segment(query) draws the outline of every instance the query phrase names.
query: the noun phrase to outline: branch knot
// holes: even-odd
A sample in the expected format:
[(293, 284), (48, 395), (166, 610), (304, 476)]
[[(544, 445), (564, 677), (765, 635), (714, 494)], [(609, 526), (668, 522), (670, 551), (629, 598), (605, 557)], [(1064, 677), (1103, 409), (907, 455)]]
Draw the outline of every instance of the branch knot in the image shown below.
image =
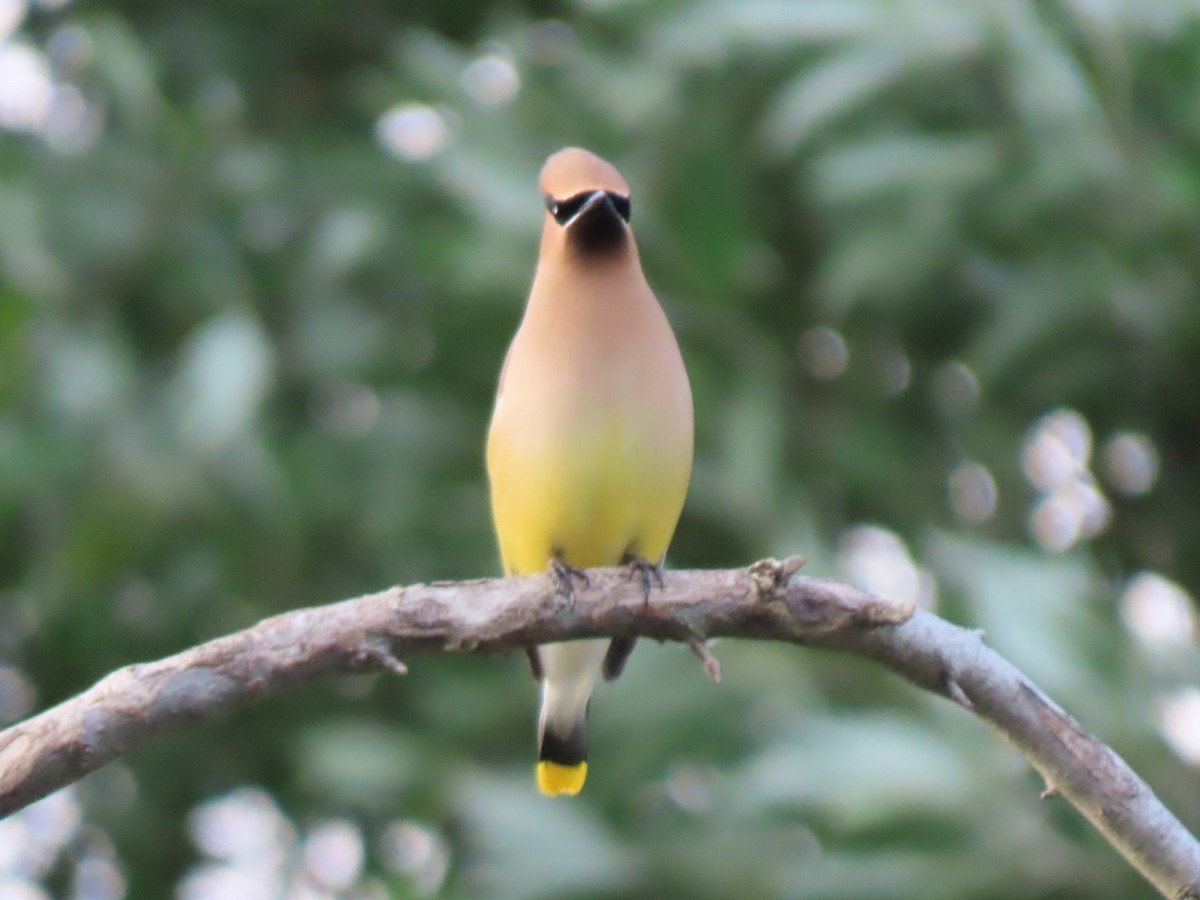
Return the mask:
[(780, 589), (785, 586), (793, 575), (805, 564), (806, 560), (801, 556), (793, 555), (782, 561), (771, 558), (766, 558), (753, 563), (747, 570), (754, 587), (755, 599), (759, 602), (781, 601)]

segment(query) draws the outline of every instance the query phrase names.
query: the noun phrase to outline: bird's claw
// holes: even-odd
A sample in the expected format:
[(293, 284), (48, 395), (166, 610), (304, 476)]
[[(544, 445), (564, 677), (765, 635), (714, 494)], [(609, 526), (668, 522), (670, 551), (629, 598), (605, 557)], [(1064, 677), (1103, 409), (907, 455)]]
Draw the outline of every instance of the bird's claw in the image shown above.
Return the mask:
[(664, 571), (661, 563), (654, 563), (639, 555), (627, 554), (621, 561), (626, 568), (629, 579), (639, 579), (643, 588), (644, 604), (648, 606), (652, 587), (665, 588)]
[(575, 584), (576, 580), (583, 587), (590, 587), (590, 582), (586, 573), (583, 569), (568, 564), (556, 555), (551, 560), (549, 568), (549, 574), (555, 585), (557, 594), (565, 599), (568, 608), (573, 608), (575, 600)]

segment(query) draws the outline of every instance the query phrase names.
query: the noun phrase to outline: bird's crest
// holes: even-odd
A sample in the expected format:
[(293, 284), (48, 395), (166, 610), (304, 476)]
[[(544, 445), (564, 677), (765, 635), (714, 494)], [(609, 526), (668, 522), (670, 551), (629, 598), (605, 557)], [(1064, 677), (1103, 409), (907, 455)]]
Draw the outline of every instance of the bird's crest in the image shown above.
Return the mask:
[(568, 147), (551, 155), (542, 168), (538, 186), (547, 198), (564, 199), (589, 191), (601, 190), (628, 197), (629, 186), (614, 166), (591, 152), (578, 147)]

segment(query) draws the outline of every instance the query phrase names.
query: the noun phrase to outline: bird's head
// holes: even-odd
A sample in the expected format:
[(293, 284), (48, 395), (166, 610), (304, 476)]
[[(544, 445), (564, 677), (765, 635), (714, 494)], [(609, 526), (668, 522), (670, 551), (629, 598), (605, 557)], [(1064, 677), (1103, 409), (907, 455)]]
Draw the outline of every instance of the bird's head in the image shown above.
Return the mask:
[(561, 241), (574, 252), (588, 256), (604, 256), (628, 244), (631, 207), (628, 185), (613, 165), (588, 151), (570, 146), (550, 156), (542, 168), (539, 183), (547, 209), (545, 229), (546, 237), (556, 243)]

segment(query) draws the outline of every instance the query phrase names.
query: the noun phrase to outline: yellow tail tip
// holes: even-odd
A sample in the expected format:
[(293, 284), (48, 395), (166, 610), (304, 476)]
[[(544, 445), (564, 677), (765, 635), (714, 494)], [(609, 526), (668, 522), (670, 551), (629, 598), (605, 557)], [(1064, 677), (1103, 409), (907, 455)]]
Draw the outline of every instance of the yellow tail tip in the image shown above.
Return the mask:
[(568, 766), (546, 761), (539, 761), (536, 766), (536, 777), (538, 788), (542, 794), (549, 796), (578, 794), (586, 781), (587, 763), (583, 762), (572, 766)]

